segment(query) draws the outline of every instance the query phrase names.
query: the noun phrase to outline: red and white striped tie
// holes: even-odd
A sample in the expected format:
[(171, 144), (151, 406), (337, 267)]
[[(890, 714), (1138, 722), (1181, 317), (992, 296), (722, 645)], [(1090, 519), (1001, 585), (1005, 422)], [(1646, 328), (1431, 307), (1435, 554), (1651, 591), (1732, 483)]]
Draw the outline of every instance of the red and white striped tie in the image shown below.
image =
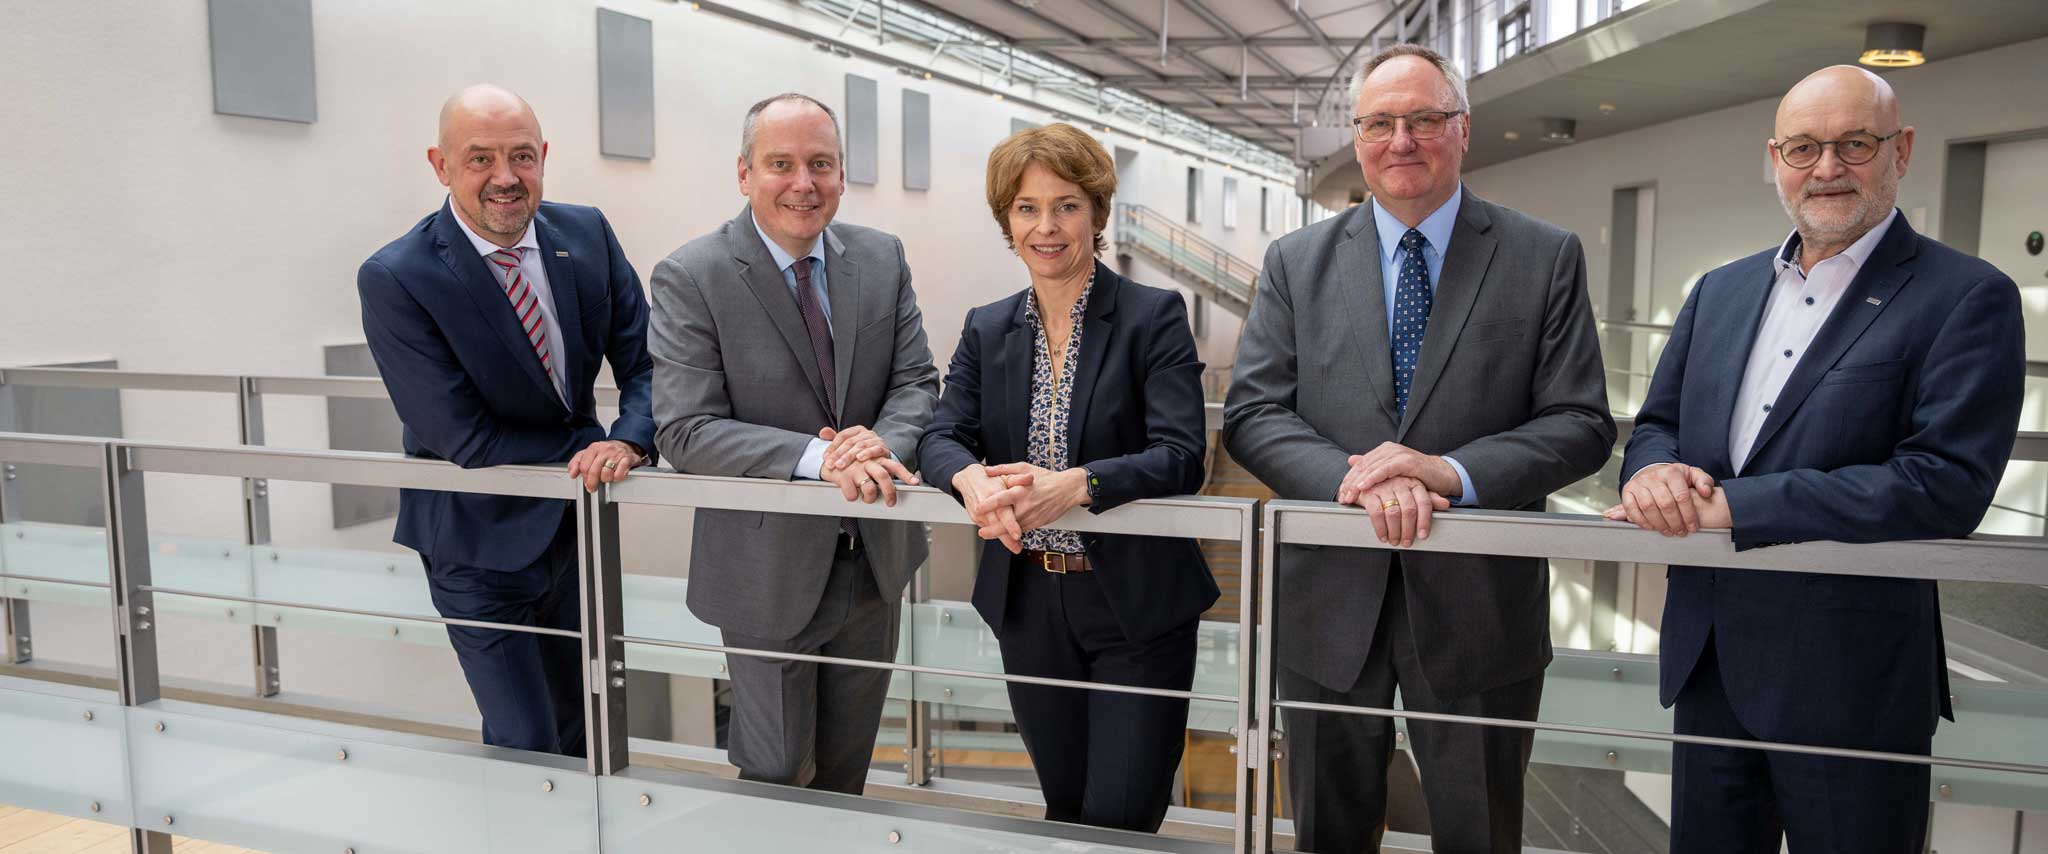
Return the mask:
[(486, 257), (503, 272), (503, 285), (517, 317), (552, 384), (554, 376), (539, 300), (520, 270), (520, 263), (525, 247), (518, 247), (513, 250), (498, 249), (492, 252)]

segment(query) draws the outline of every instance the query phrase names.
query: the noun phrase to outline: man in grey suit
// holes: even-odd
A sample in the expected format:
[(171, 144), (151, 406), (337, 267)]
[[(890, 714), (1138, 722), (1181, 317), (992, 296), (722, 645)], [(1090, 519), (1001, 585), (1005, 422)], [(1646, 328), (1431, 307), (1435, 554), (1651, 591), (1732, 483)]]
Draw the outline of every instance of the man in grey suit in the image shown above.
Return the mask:
[[(830, 108), (803, 95), (784, 94), (757, 103), (746, 115), (737, 177), (749, 204), (731, 222), (677, 249), (654, 269), (652, 335), (657, 448), (681, 471), (693, 474), (830, 481), (850, 500), (895, 502), (895, 482), (915, 483), (915, 449), (936, 400), (938, 383), (900, 240), (883, 232), (831, 222), (844, 189), (841, 136)], [(882, 661), (895, 657), (900, 593), (928, 551), (922, 524), (710, 509), (696, 513), (687, 602), (694, 615), (721, 629), (726, 646)], [(735, 699), (727, 753), (745, 779), (861, 794), (890, 674), (883, 670), (731, 655), (728, 664)]]
[[(1354, 78), (1356, 153), (1374, 200), (1272, 243), (1239, 348), (1222, 436), (1231, 455), (1285, 499), (1337, 500), (1367, 509), (1384, 550), (1282, 546), (1277, 567), (1277, 678), (1282, 699), (1390, 708), (1397, 686), (1408, 710), (1534, 720), (1549, 659), (1547, 563), (1539, 559), (1400, 552), (1428, 534), (1431, 512), (1452, 505), (1540, 511), (1548, 493), (1598, 470), (1616, 438), (1584, 278), (1582, 249), (1575, 235), (1464, 191), (1458, 172), (1469, 137), (1468, 104), (1460, 79), (1440, 54), (1403, 44), (1372, 58)], [(1285, 717), (1287, 762), (1300, 850), (1350, 853), (1380, 850), (1394, 733), (1388, 719), (1288, 711)], [(1530, 731), (1409, 720), (1408, 732), (1437, 852), (1518, 851)]]

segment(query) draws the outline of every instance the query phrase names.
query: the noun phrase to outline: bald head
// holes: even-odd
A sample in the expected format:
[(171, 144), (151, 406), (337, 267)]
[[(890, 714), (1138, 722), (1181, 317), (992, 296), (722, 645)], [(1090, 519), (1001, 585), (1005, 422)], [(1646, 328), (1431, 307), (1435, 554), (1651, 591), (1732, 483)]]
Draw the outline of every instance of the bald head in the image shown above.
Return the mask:
[(1788, 124), (1804, 125), (1833, 118), (1866, 124), (1859, 129), (1878, 135), (1889, 134), (1900, 126), (1901, 116), (1897, 98), (1889, 84), (1879, 76), (1861, 67), (1850, 65), (1835, 65), (1812, 73), (1788, 91), (1780, 103), (1775, 118), (1776, 131), (1780, 138), (1810, 131), (1788, 129)]
[(1861, 67), (1839, 65), (1813, 72), (1787, 92), (1776, 111), (1770, 156), (1779, 198), (1801, 237), (1802, 262), (1808, 267), (1844, 250), (1892, 215), (1900, 181), (1905, 176), (1913, 142), (1913, 129), (1903, 125), (1898, 100), (1888, 82)]
[(540, 138), (540, 128), (536, 114), (526, 100), (511, 91), (492, 84), (475, 84), (457, 91), (444, 102), (439, 115), (438, 134), (439, 145), (444, 149), (450, 148), (451, 132), (466, 129), (467, 125), (480, 121), (503, 125), (522, 125), (530, 129), (536, 138)]
[(498, 86), (480, 83), (460, 90), (444, 103), (439, 117), (438, 144), (427, 151), (428, 159), (441, 183), (449, 189), (451, 206), (471, 231), (500, 246), (512, 247), (524, 236), (541, 202), (543, 168), (547, 150), (535, 112), (522, 97)]

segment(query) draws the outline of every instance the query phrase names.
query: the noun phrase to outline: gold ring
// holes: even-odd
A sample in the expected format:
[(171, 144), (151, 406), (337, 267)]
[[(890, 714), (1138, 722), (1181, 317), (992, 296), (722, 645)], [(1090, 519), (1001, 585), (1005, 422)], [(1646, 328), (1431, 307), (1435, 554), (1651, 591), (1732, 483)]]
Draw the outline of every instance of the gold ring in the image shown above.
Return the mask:
[(611, 460), (605, 462), (602, 467), (607, 470), (615, 469), (617, 465), (617, 460)]
[(872, 485), (874, 481), (870, 478), (864, 478), (859, 481), (859, 485), (862, 487), (866, 487)]
[(1001, 483), (1004, 488), (1008, 488), (1007, 475), (998, 475), (999, 482)]
[(1391, 499), (1383, 502), (1382, 509), (1384, 509), (1399, 506), (1401, 502), (1397, 499)]

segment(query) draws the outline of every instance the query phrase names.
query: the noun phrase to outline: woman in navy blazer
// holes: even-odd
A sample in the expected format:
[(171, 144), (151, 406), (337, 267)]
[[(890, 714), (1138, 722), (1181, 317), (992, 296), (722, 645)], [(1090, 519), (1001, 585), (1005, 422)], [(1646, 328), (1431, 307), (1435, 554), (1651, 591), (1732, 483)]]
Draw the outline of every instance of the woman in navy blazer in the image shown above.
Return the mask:
[[(973, 604), (997, 636), (1007, 673), (1183, 690), (1192, 685), (1198, 616), (1215, 602), (1219, 591), (1193, 539), (1082, 533), (1045, 527), (1075, 506), (1099, 513), (1132, 500), (1195, 492), (1202, 485), (1205, 444), (1201, 372), (1181, 296), (1131, 282), (1097, 262), (1115, 183), (1114, 162), (1094, 139), (1067, 124), (1056, 124), (1015, 134), (997, 147), (989, 158), (988, 197), (1002, 234), (1030, 271), (1031, 288), (969, 312), (933, 419), (919, 451), (925, 479), (961, 499), (986, 540), (976, 581)], [(1155, 832), (1164, 818), (1184, 744), (1186, 700), (1011, 683), (1011, 704), (1039, 778), (1050, 820)]]

